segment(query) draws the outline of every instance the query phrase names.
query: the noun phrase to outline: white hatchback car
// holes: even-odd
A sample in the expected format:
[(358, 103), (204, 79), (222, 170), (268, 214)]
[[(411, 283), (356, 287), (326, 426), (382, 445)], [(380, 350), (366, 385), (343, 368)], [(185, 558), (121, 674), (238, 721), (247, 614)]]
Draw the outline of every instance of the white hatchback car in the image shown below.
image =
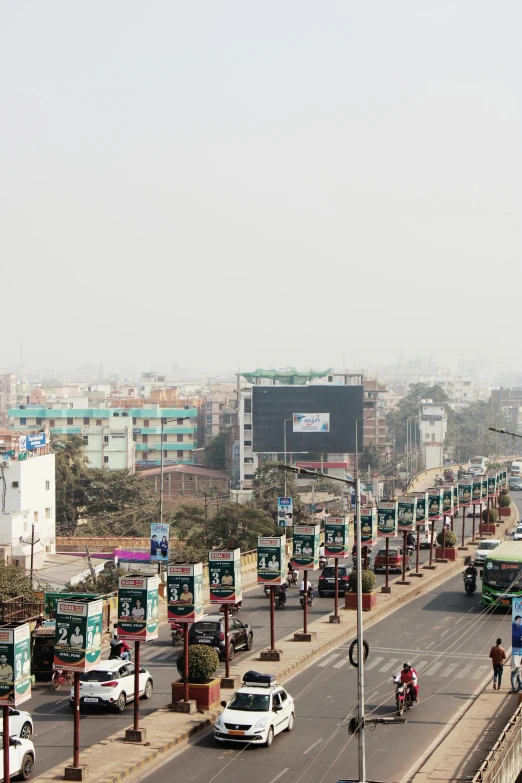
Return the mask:
[[(95, 705), (115, 708), (119, 712), (123, 712), (127, 703), (134, 699), (134, 685), (135, 663), (114, 659), (99, 662), (96, 667), (80, 675), (80, 705)], [(153, 682), (151, 674), (145, 668), (140, 668), (139, 681), (139, 695), (147, 699), (151, 698), (153, 690)], [(74, 688), (71, 688), (70, 699), (70, 707), (74, 710)]]
[[(9, 740), (10, 745), (9, 750), (9, 767), (10, 777), (19, 776), (26, 781), (31, 777), (35, 760), (35, 750), (32, 740), (11, 736)], [(0, 732), (0, 783), (4, 782), (3, 751), (3, 734)]]
[(294, 701), (287, 691), (276, 683), (274, 678), (270, 684), (263, 685), (244, 682), (242, 687), (237, 690), (228, 703), (222, 702), (224, 709), (217, 719), (214, 729), (214, 737), (216, 742), (235, 742), (271, 745), (275, 735), (283, 731), (291, 731), (294, 725), (295, 715), (295, 708)]
[(519, 525), (515, 530), (513, 536), (514, 540), (522, 540), (522, 525)]
[(33, 721), (30, 713), (25, 711), (21, 711), (10, 707), (9, 714), (9, 729), (10, 735), (26, 739), (30, 739), (33, 732)]
[(489, 539), (479, 542), (479, 543), (474, 556), (474, 565), (482, 565), (485, 561), (487, 556), (503, 542), (497, 539)]

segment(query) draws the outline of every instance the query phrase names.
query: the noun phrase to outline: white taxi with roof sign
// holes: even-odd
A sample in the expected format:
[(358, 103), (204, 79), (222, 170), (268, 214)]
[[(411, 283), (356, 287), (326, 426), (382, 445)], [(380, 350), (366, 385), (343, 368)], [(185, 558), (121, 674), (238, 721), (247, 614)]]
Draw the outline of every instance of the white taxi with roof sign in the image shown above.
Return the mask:
[(274, 675), (263, 675), (256, 672), (246, 672), (242, 686), (234, 694), (228, 703), (222, 702), (224, 709), (217, 719), (214, 728), (214, 738), (217, 743), (232, 742), (263, 744), (270, 748), (275, 735), (283, 731), (291, 731), (294, 725), (295, 715), (294, 700), (286, 690), (278, 685)]

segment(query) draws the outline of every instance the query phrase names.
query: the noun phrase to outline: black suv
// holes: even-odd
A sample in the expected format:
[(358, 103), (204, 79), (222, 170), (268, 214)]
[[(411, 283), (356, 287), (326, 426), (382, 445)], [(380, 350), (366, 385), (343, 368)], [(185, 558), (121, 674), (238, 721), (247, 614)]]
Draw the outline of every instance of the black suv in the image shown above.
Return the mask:
[[(335, 593), (335, 566), (331, 565), (327, 565), (323, 569), (318, 581), (318, 589), (319, 597), (323, 597), (327, 593)], [(338, 565), (338, 595), (344, 595), (348, 586), (348, 581), (351, 568), (343, 565)]]
[[(225, 618), (214, 615), (209, 615), (192, 624), (189, 631), (189, 644), (205, 644), (213, 647), (221, 657), (225, 658)], [(235, 651), (240, 648), (250, 650), (253, 645), (253, 630), (249, 625), (234, 617), (229, 617), (229, 660), (232, 660)]]

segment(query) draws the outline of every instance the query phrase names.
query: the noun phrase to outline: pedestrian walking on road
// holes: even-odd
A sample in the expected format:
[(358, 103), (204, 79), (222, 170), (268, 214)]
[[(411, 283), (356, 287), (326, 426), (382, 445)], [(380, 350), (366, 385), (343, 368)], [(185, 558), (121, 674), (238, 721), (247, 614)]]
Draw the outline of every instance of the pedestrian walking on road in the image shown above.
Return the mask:
[[(489, 656), (492, 660), (494, 677), (493, 678), (493, 689), (500, 689), (502, 679), (503, 665), (507, 657), (504, 649), (501, 645), (501, 638), (496, 639), (496, 645), (491, 648)], [(496, 685), (498, 680), (498, 686)]]
[(522, 683), (521, 656), (512, 653), (511, 660), (511, 694), (522, 690)]

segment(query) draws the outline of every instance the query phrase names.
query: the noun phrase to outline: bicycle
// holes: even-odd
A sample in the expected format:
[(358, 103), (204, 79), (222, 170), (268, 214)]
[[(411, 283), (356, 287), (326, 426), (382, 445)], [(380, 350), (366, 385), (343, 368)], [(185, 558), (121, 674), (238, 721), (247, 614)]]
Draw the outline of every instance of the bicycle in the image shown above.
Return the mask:
[(55, 669), (52, 676), (51, 685), (52, 689), (56, 691), (60, 688), (62, 684), (67, 684), (71, 687), (74, 683), (74, 675), (72, 672), (58, 669)]

